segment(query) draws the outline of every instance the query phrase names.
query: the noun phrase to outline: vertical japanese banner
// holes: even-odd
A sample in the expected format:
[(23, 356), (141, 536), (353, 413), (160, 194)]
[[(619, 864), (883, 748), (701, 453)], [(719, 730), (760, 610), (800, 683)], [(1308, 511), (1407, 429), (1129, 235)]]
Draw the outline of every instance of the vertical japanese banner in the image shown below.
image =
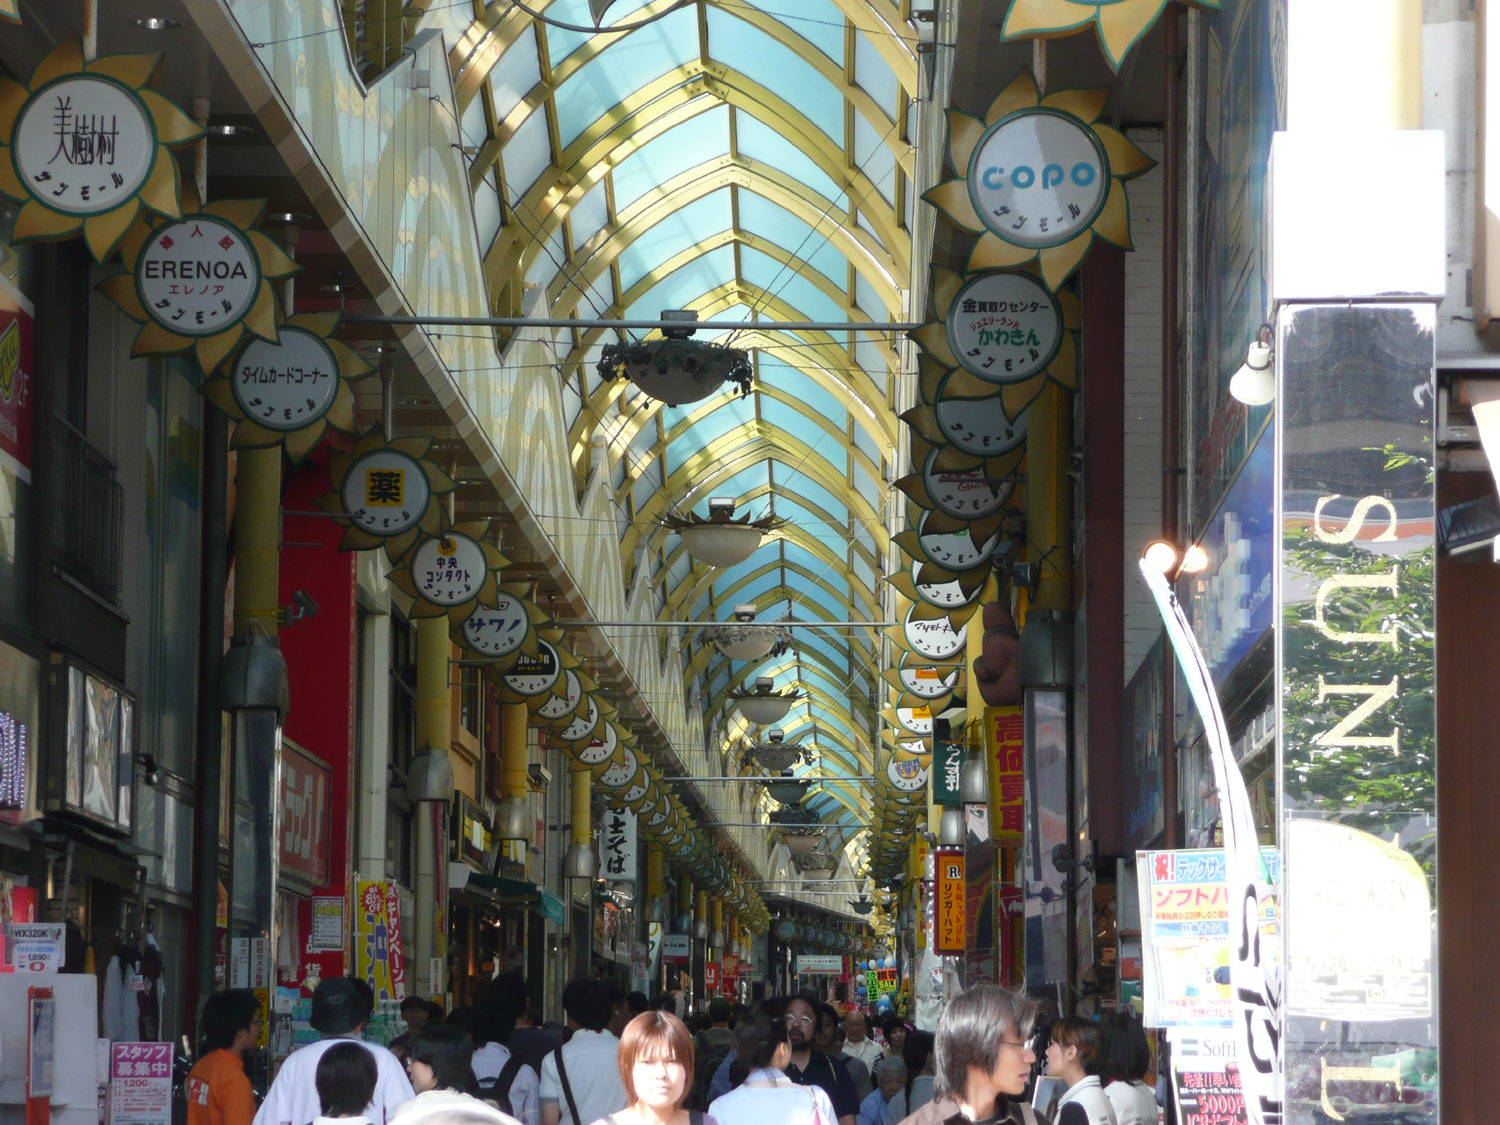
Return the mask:
[(937, 738), (934, 742), (933, 764), (929, 775), (931, 799), (937, 805), (948, 807), (960, 805), (960, 780), (962, 764), (967, 745), (961, 741)]
[(406, 994), (399, 914), (399, 907), (395, 884), (387, 881), (359, 880), (356, 884), (356, 901), (354, 935), (356, 973), (371, 985), (377, 999), (404, 999)]
[(937, 848), (934, 855), (934, 888), (935, 908), (933, 952), (942, 955), (956, 955), (964, 953), (966, 937), (966, 909), (965, 853), (962, 849)]
[(1024, 790), (1023, 771), (1024, 749), (1024, 718), (1020, 706), (985, 707), (984, 715), (986, 750), (990, 771), (992, 811), (991, 828), (993, 839), (997, 845), (1010, 848), (1019, 847), (1022, 842), (1024, 822)]
[(26, 1106), (26, 1125), (48, 1125), (54, 1080), (55, 1021), (55, 1003), (52, 987), (28, 987), (27, 1051), (25, 1092)]
[(599, 840), (599, 875), (613, 881), (635, 882), (637, 866), (637, 814), (626, 806), (612, 806), (607, 809), (602, 822)]

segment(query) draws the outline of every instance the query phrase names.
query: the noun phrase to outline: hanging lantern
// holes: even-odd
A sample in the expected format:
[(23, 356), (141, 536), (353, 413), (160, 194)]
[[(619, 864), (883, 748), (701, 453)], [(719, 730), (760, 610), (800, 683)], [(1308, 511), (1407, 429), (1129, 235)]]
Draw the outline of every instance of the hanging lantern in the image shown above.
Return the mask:
[(767, 741), (754, 745), (749, 752), (749, 756), (752, 761), (771, 771), (778, 773), (789, 768), (807, 755), (805, 749), (798, 744), (784, 742), (784, 733), (778, 730), (769, 731)]
[(718, 624), (705, 630), (707, 639), (733, 660), (751, 662), (782, 654), (790, 648), (790, 636), (786, 629), (777, 626), (742, 622)]
[(694, 560), (716, 567), (733, 566), (748, 559), (762, 543), (766, 534), (783, 526), (786, 521), (770, 516), (752, 520), (749, 514), (739, 520), (732, 519), (736, 504), (734, 498), (711, 498), (709, 502), (709, 516), (706, 520), (692, 513), (687, 516), (668, 515), (663, 521), (663, 525), (679, 534), (688, 553)]
[(797, 690), (779, 693), (774, 690), (774, 680), (769, 677), (760, 677), (755, 680), (754, 691), (731, 693), (729, 697), (734, 703), (745, 720), (759, 727), (778, 722), (786, 715), (792, 706), (803, 698), (803, 693)]

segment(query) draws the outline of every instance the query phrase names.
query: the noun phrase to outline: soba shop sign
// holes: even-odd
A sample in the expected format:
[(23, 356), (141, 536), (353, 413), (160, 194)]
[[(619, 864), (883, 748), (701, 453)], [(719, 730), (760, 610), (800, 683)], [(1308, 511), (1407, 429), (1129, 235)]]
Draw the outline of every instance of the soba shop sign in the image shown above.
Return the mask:
[(248, 315), (258, 295), (261, 277), (258, 257), (246, 234), (220, 218), (200, 213), (159, 227), (141, 251), (135, 274), (136, 292), (152, 320), (172, 331), (192, 337), (216, 335), (236, 326)]

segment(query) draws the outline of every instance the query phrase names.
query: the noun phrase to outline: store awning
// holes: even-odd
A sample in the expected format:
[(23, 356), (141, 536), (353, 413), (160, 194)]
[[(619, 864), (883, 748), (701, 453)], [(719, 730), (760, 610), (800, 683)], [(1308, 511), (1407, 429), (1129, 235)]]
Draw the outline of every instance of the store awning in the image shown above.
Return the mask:
[(491, 875), (478, 871), (464, 863), (450, 862), (448, 884), (450, 891), (466, 892), (502, 905), (533, 908), (544, 917), (560, 925), (565, 922), (565, 905), (561, 899), (530, 881)]

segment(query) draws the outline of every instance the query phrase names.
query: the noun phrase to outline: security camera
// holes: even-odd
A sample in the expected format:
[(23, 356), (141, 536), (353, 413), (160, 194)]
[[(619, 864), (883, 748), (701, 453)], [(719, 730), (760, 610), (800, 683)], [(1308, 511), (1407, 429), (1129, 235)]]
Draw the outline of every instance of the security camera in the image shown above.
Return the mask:
[(753, 622), (757, 614), (757, 606), (753, 603), (735, 605), (733, 611), (733, 616), (736, 621), (743, 622)]
[(289, 626), (307, 618), (315, 616), (319, 609), (319, 603), (304, 591), (299, 589), (292, 593), (293, 605), (282, 606), (282, 626)]
[(736, 500), (731, 497), (715, 497), (708, 500), (708, 508), (711, 517), (722, 515), (727, 516), (733, 515), (736, 507)]

